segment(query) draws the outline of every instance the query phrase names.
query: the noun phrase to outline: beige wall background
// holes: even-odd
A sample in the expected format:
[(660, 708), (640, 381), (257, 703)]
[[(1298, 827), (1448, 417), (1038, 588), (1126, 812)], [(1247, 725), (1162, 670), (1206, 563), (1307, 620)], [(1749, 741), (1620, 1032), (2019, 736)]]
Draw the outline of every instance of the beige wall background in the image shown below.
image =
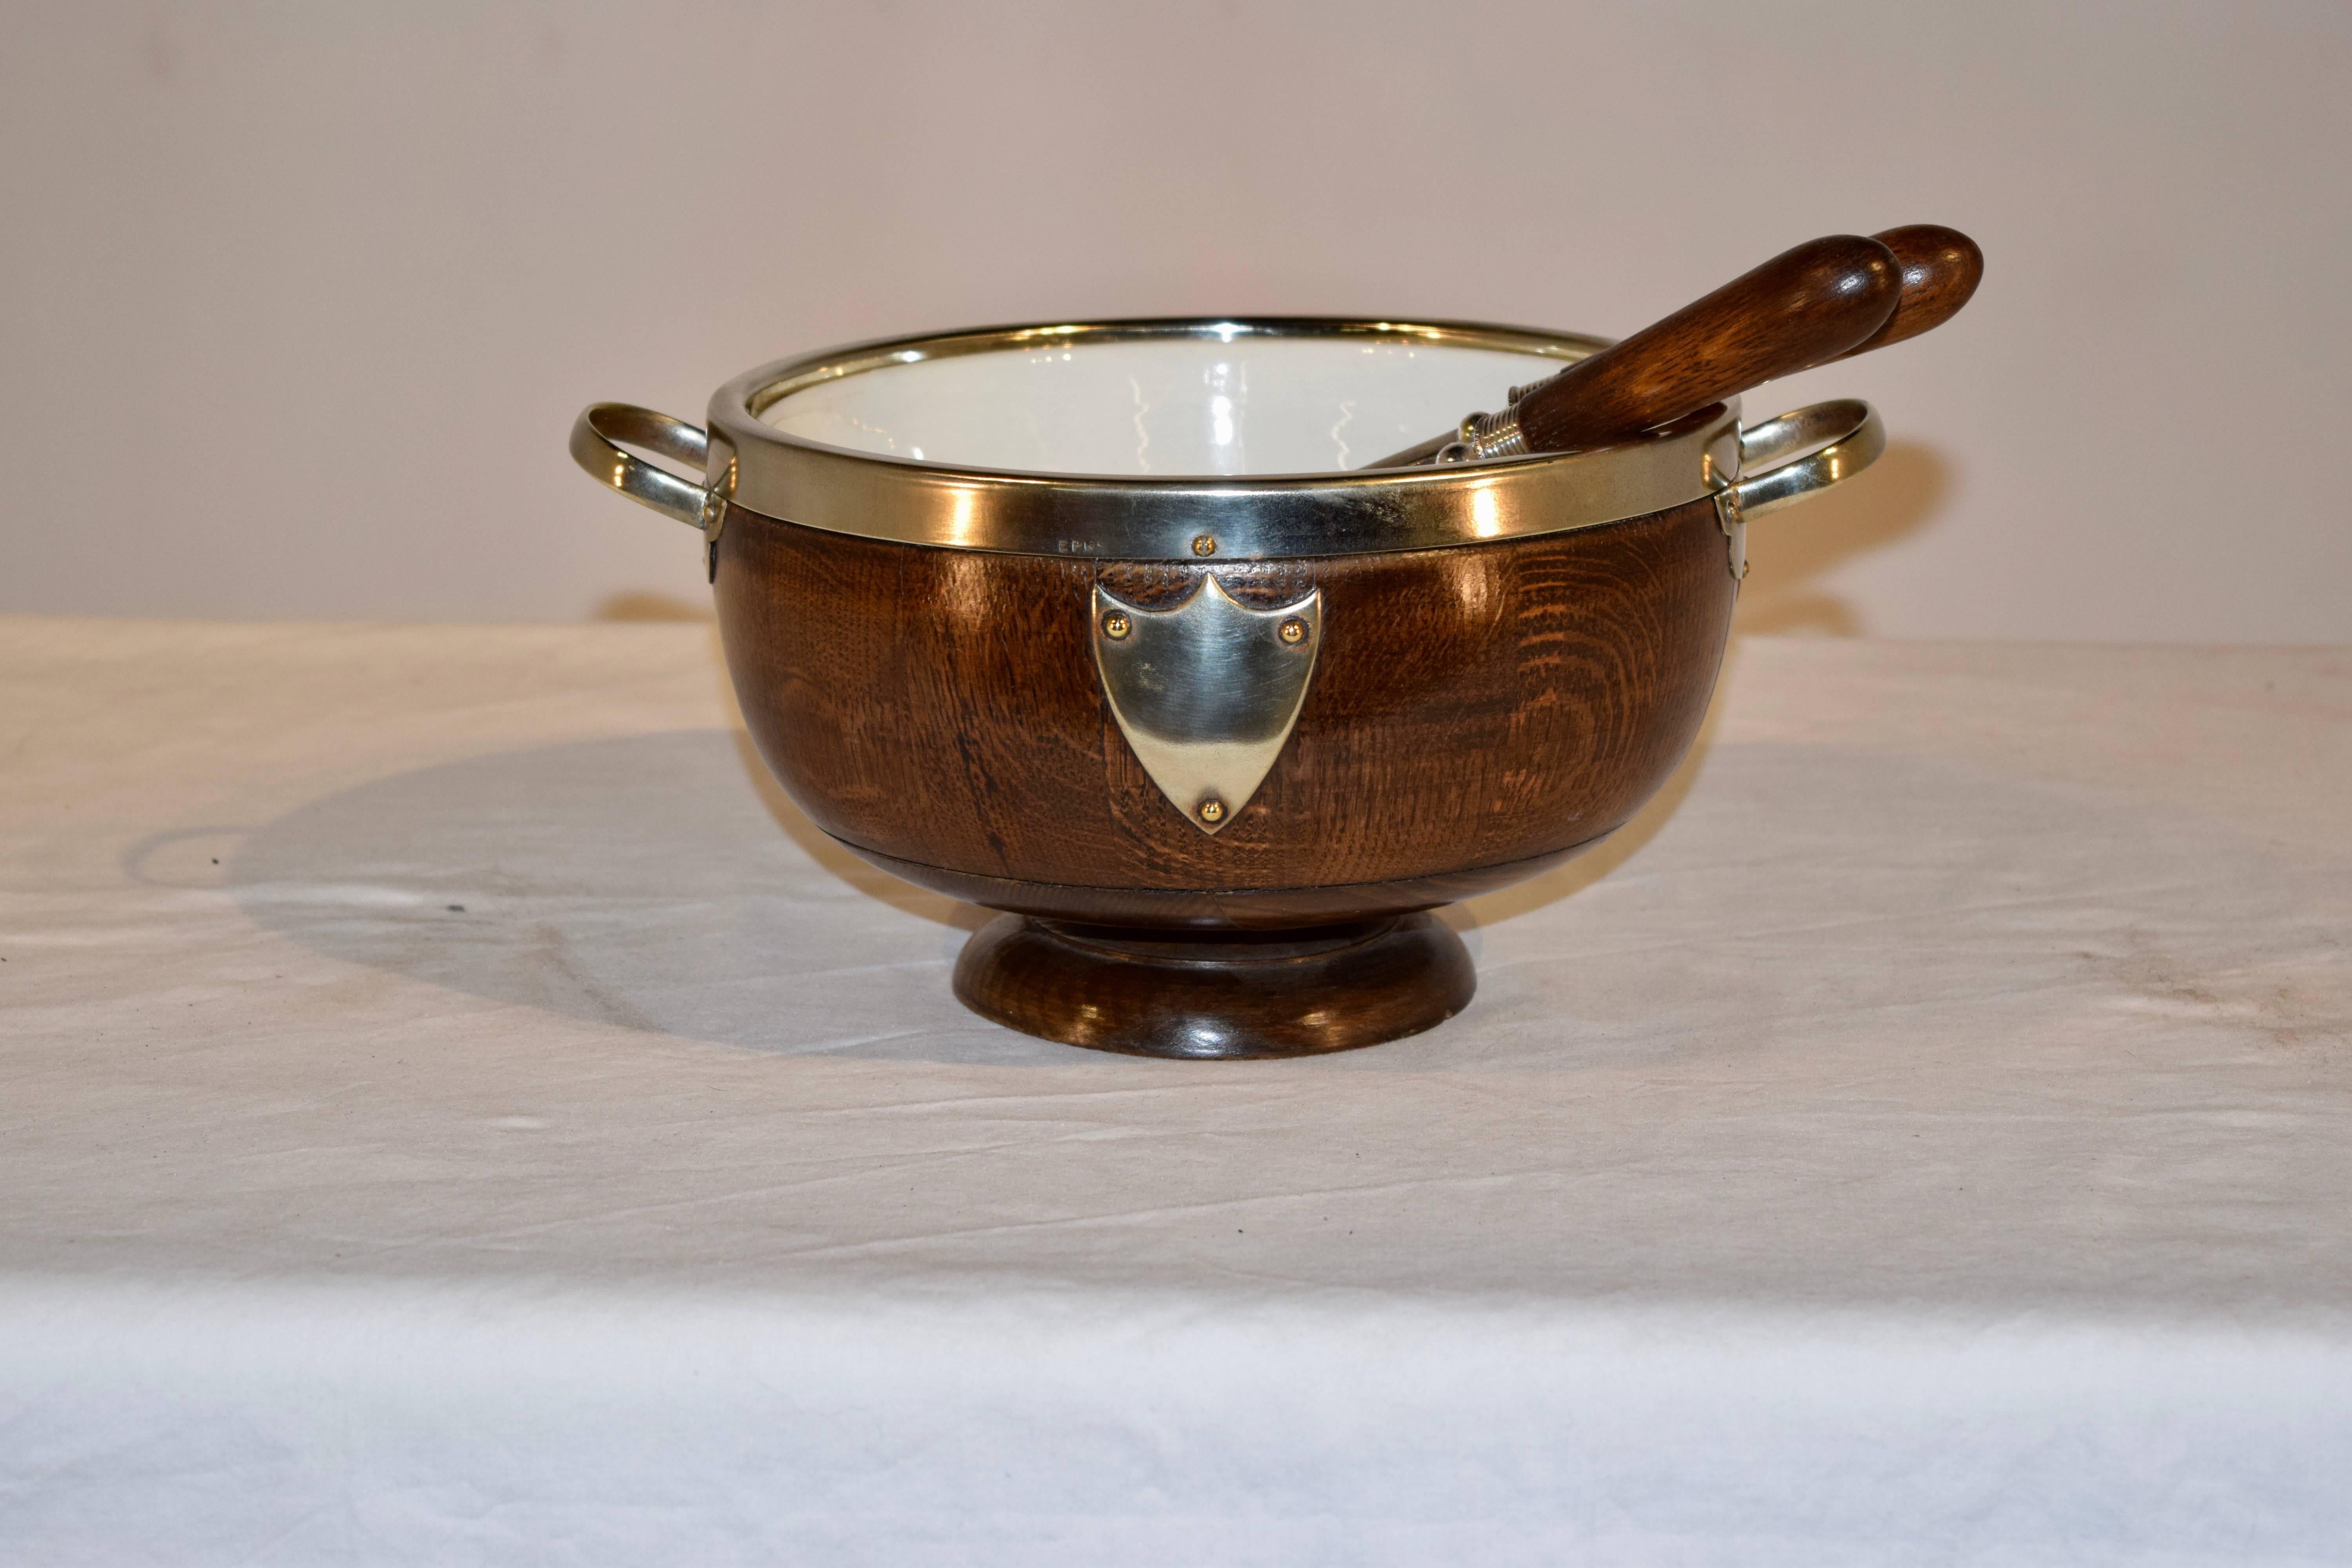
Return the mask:
[(14, 5), (0, 53), (0, 609), (170, 616), (565, 619), (705, 603), (688, 531), (595, 489), (563, 455), (565, 428), (584, 401), (625, 397), (696, 418), (714, 385), (765, 358), (868, 335), (1003, 320), (1170, 312), (1444, 313), (1622, 333), (1802, 237), (1932, 219), (1969, 229), (1989, 252), (1989, 279), (1970, 311), (1937, 335), (1757, 394), (1751, 416), (1831, 394), (1874, 398), (1895, 436), (1886, 458), (1843, 494), (1758, 525), (1748, 629), (2104, 639), (2352, 641), (2340, 381), (2352, 220), (2352, 6), (2313, 5), (818, 5), (678, 0), (659, 6)]

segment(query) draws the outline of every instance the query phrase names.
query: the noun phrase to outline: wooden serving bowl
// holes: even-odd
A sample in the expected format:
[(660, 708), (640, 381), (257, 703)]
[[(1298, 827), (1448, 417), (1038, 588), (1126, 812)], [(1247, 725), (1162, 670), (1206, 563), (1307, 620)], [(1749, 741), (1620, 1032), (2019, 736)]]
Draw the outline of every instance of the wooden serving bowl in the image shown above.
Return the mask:
[[(607, 483), (703, 528), (730, 671), (752, 738), (783, 787), (822, 828), (859, 857), (909, 881), (1006, 913), (973, 936), (956, 967), (956, 994), (977, 1012), (1034, 1035), (1100, 1048), (1191, 1057), (1286, 1055), (1362, 1046), (1429, 1028), (1468, 1005), (1475, 977), (1461, 941), (1426, 911), (1532, 876), (1598, 843), (1639, 810), (1691, 745), (1717, 674), (1744, 561), (1744, 518), (1832, 483), (1875, 457), (1879, 426), (1861, 404), (1817, 405), (1743, 437), (1730, 405), (1608, 450), (1434, 468), (1350, 471), (1349, 458), (1392, 450), (1601, 345), (1599, 340), (1486, 326), (1315, 321), (1181, 321), (1001, 329), (859, 346), (763, 367), (717, 394), (709, 433), (623, 405), (590, 408), (574, 432), (574, 455)], [(708, 486), (691, 486), (619, 451), (614, 440), (704, 464)]]

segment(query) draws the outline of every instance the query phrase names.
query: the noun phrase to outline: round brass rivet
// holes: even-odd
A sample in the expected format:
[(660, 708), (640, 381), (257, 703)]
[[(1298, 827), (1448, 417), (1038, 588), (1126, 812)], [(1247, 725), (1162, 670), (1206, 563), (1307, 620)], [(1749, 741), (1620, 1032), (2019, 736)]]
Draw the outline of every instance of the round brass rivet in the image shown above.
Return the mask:
[(1131, 629), (1129, 618), (1125, 614), (1112, 613), (1103, 617), (1102, 627), (1105, 635), (1113, 639), (1122, 639), (1129, 636)]
[(1217, 547), (1215, 540), (1211, 535), (1203, 534), (1192, 539), (1191, 548), (1196, 556), (1206, 557), (1215, 554)]
[(1202, 801), (1197, 809), (1199, 816), (1203, 822), (1213, 824), (1221, 821), (1225, 814), (1225, 807), (1223, 802), (1213, 797)]
[(1282, 641), (1290, 645), (1296, 645), (1304, 641), (1308, 630), (1301, 618), (1294, 616), (1285, 620), (1279, 626), (1278, 634)]

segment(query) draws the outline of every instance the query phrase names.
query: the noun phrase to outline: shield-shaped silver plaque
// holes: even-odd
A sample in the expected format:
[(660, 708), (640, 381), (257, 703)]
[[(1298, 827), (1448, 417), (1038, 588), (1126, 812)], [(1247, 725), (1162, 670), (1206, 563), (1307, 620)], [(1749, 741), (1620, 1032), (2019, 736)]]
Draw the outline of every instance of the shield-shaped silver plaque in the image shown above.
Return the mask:
[(1319, 590), (1279, 609), (1253, 610), (1234, 600), (1213, 574), (1181, 605), (1154, 612), (1125, 604), (1097, 586), (1094, 592), (1094, 647), (1102, 680), (1119, 729), (1158, 788), (1199, 828), (1214, 835), (1247, 804), (1286, 743), (1299, 714), (1321, 641)]

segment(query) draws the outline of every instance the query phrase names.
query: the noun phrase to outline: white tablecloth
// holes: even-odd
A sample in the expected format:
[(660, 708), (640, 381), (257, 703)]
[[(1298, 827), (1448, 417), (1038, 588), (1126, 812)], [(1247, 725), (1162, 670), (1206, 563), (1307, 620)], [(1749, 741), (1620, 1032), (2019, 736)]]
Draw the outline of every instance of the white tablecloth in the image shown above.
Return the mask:
[(958, 1008), (947, 969), (977, 914), (869, 871), (820, 837), (767, 783), (735, 725), (707, 626), (297, 628), (13, 619), (0, 631), (0, 1559), (21, 1563), (2279, 1563), (2352, 1561), (2352, 667), (2345, 651), (1743, 642), (1700, 750), (1636, 824), (1588, 860), (1454, 911), (1481, 970), (1471, 1011), (1428, 1036), (1324, 1060), (1192, 1065), (1103, 1057), (1011, 1035)]

